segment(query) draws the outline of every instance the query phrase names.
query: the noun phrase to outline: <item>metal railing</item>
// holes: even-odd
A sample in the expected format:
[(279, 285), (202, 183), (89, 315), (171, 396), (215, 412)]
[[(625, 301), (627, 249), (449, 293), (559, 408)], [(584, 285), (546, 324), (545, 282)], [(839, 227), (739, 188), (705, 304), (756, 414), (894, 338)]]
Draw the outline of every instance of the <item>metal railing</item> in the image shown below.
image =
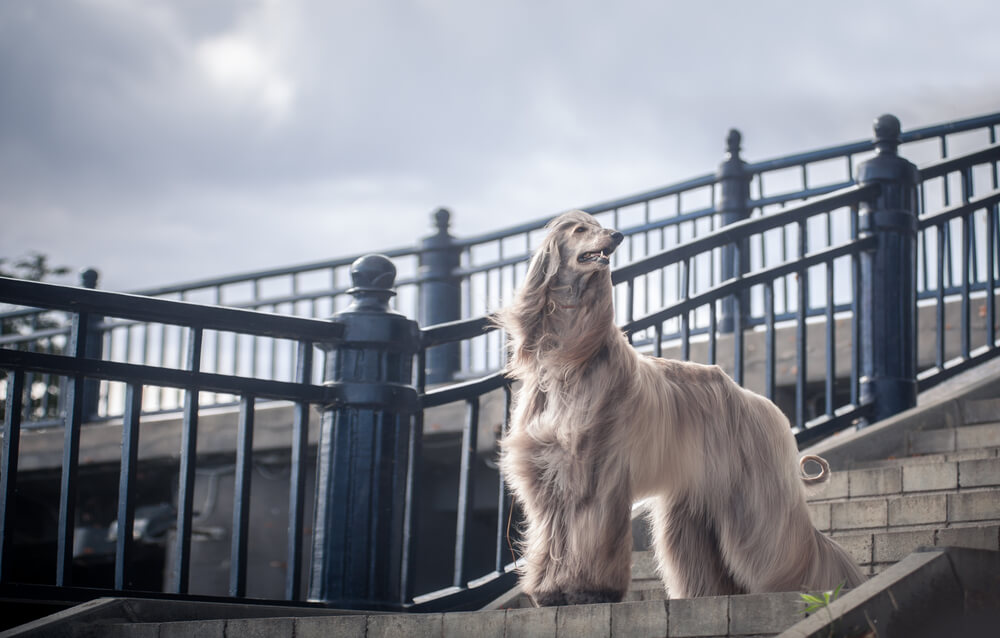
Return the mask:
[[(582, 208), (627, 236), (614, 258), (618, 267), (686, 243), (737, 220), (774, 214), (796, 201), (804, 201), (853, 184), (858, 158), (874, 149), (875, 141), (869, 140), (747, 164), (740, 156), (741, 135), (732, 130), (727, 139), (727, 154), (718, 171), (669, 186)], [(426, 325), (480, 316), (498, 308), (511, 296), (548, 218), (473, 237), (455, 238), (449, 233), (450, 213), (442, 208), (434, 214), (435, 233), (415, 245), (382, 252), (395, 262), (398, 272), (396, 308)], [(341, 258), (139, 291), (135, 294), (314, 318), (329, 317), (349, 304), (349, 268), (358, 256)], [(102, 337), (91, 341), (113, 360), (178, 367), (184, 356), (183, 332), (157, 323), (111, 319), (93, 324)], [(900, 133), (901, 150), (911, 160), (928, 163), (996, 144), (1000, 112)], [(290, 380), (293, 372), (270, 338), (242, 338), (227, 335), (205, 343), (205, 369)], [(502, 348), (497, 334), (485, 334), (461, 343), (442, 346), (428, 355), (428, 374), (432, 384), (476, 377), (502, 368)], [(0, 314), (0, 320), (19, 320), (24, 330), (0, 335), (0, 345), (55, 352), (64, 347), (70, 330), (64, 314), (25, 309)], [(988, 191), (991, 174), (978, 170), (960, 176), (921, 179), (920, 213), (927, 214), (950, 207), (958, 194)], [(741, 273), (786, 261), (797, 249), (795, 231), (790, 226), (769, 237), (760, 236), (741, 254)], [(708, 289), (733, 276), (736, 268), (727, 249), (690, 263), (689, 294)], [(920, 299), (933, 297), (938, 280), (953, 291), (957, 270), (957, 252), (947, 241), (945, 278), (930, 277), (929, 269), (935, 262), (932, 234), (920, 239)], [(678, 267), (665, 272), (659, 286), (643, 288), (634, 298), (633, 314), (644, 314), (681, 299), (682, 272)], [(830, 219), (809, 229), (807, 250), (818, 250), (846, 237), (846, 226)], [(121, 416), (125, 397), (101, 386), (87, 416), (91, 419)], [(180, 409), (181, 394), (165, 390), (144, 398), (144, 413)], [(794, 317), (790, 279), (775, 290), (775, 310), (778, 320)], [(44, 422), (61, 413), (56, 389), (36, 399), (36, 420)], [(756, 326), (764, 321), (762, 298), (755, 299), (747, 319)], [(809, 316), (823, 313), (821, 294), (810, 299)], [(234, 403), (231, 394), (204, 398), (221, 405)], [(722, 328), (729, 331), (729, 310), (723, 309)], [(628, 311), (621, 307), (617, 319), (624, 323)], [(53, 380), (43, 377), (37, 380), (44, 385)]]
[[(506, 534), (512, 504), (482, 445), (484, 403), (496, 396), (507, 415), (512, 391), (497, 371), (463, 383), (435, 384), (435, 352), (452, 356), (483, 336), (503, 341), (483, 315), (423, 327), (389, 308), (395, 270), (389, 259), (372, 257), (356, 261), (350, 269), (352, 302), (326, 321), (11, 280), (0, 280), (0, 301), (41, 310), (20, 311), (19, 318), (67, 312), (71, 330), (60, 354), (22, 348), (19, 334), (0, 346), (0, 369), (7, 370), (0, 528), (0, 587), (15, 586), (7, 567), (12, 556), (18, 450), (31, 374), (64, 378), (66, 414), (59, 492), (56, 587), (69, 588), (82, 425), (96, 379), (106, 397), (122, 392), (122, 446), (114, 591), (127, 590), (139, 424), (145, 421), (141, 399), (164, 388), (177, 392), (184, 422), (178, 472), (174, 594), (183, 595), (190, 562), (191, 494), (198, 416), (216, 395), (234, 397), (240, 409), (233, 455), (236, 470), (229, 596), (245, 597), (249, 495), (255, 409), (262, 398), (289, 401), (295, 406), (289, 445), (292, 460), (286, 598), (368, 608), (451, 609), (480, 605), (513, 581)], [(650, 248), (649, 237), (670, 235), (696, 219), (654, 218), (626, 228), (648, 245), (625, 256), (612, 273), (620, 322), (636, 347), (648, 353), (721, 364), (739, 381), (780, 402), (782, 387), (794, 395), (784, 403), (802, 445), (865, 419), (879, 419), (912, 405), (918, 390), (996, 354), (996, 299), (1000, 146), (996, 145), (929, 164), (919, 171), (897, 153), (901, 136), (894, 118), (880, 118), (872, 147), (877, 155), (858, 165), (858, 181), (825, 190), (808, 182), (781, 202), (743, 197), (756, 175), (831, 158), (849, 159), (865, 149), (852, 147), (773, 162), (754, 173), (738, 162), (738, 139), (732, 147), (712, 210), (703, 217), (733, 215), (724, 224)], [(458, 459), (454, 550), (449, 587), (435, 592), (417, 591), (415, 575), (423, 432), (427, 411), (450, 405), (464, 406)], [(304, 544), (302, 460), (311, 448), (306, 437), (310, 404), (322, 412), (316, 451), (317, 485), (307, 597), (299, 588)], [(123, 345), (87, 350), (94, 339), (146, 325), (161, 326), (185, 356), (147, 361)], [(488, 538), (473, 531), (477, 471), (484, 466), (497, 489), (487, 517), (494, 527)], [(448, 288), (455, 278), (475, 275), (467, 261), (425, 259), (418, 280)], [(935, 318), (934, 365), (917, 370), (917, 315)], [(995, 120), (978, 119), (925, 134), (923, 139), (988, 125), (992, 142)], [(525, 226), (477, 242), (507, 241), (539, 230)], [(512, 253), (499, 268), (517, 268), (525, 253)], [(484, 573), (470, 559), (487, 553), (492, 567)], [(623, 219), (625, 203), (595, 212)], [(819, 365), (809, 365), (810, 349), (823, 343)], [(449, 262), (455, 271), (444, 275), (425, 272)], [(949, 343), (948, 323), (958, 324), (957, 346)], [(311, 354), (320, 343), (328, 354), (325, 363)], [(656, 198), (647, 193), (637, 200), (644, 210)], [(265, 338), (271, 353), (246, 343)], [(783, 341), (794, 343), (793, 352), (781, 353)], [(400, 287), (415, 285), (405, 272)], [(214, 359), (233, 362), (223, 371)], [(313, 382), (322, 368), (324, 384)]]
[[(306, 452), (309, 406), (336, 403), (342, 388), (313, 384), (311, 360), (314, 346), (334, 347), (342, 337), (344, 326), (326, 321), (277, 315), (1, 278), (0, 301), (65, 312), (71, 316), (71, 333), (64, 353), (59, 354), (0, 348), (0, 368), (7, 371), (2, 450), (2, 500), (0, 504), (0, 585), (15, 583), (11, 567), (16, 551), (18, 471), (23, 399), (30, 394), (28, 374), (48, 373), (66, 378), (64, 434), (60, 475), (54, 577), (50, 582), (61, 589), (71, 587), (75, 532), (79, 517), (77, 493), (80, 488), (80, 446), (88, 381), (99, 380), (122, 386), (126, 405), (122, 421), (114, 579), (114, 591), (125, 591), (132, 577), (130, 557), (137, 546), (133, 537), (142, 397), (153, 388), (172, 388), (183, 394), (183, 422), (177, 468), (178, 482), (175, 523), (177, 546), (174, 554), (172, 594), (186, 594), (189, 583), (198, 420), (203, 409), (199, 397), (202, 392), (223, 392), (238, 397), (240, 410), (234, 454), (236, 468), (229, 596), (239, 598), (246, 595), (248, 512), (255, 406), (260, 399), (291, 401), (296, 409), (292, 427), (290, 480), (288, 597), (298, 598), (303, 534), (304, 460)], [(88, 356), (88, 342), (93, 334), (91, 325), (100, 316), (178, 326), (187, 334), (184, 365), (177, 367), (122, 362)], [(201, 366), (205, 336), (221, 331), (287, 340), (295, 346), (295, 380), (284, 381), (204, 371)]]
[[(799, 446), (806, 446), (840, 430), (884, 418), (915, 405), (917, 392), (998, 354), (995, 305), (1000, 264), (997, 253), (1000, 192), (996, 179), (1000, 145), (933, 163), (920, 170), (898, 155), (899, 131), (896, 118), (884, 117), (876, 122), (875, 156), (858, 165), (859, 180), (785, 209), (727, 224), (703, 236), (615, 269), (612, 274), (620, 320), (633, 345), (651, 354), (722, 365), (738, 382), (776, 400), (779, 386), (789, 387), (794, 397), (785, 403)], [(510, 411), (510, 388), (498, 373), (424, 393), (424, 408), (451, 402), (466, 403), (452, 586), (416, 599), (420, 609), (468, 608), (491, 599), (478, 589), (510, 581), (512, 565), (504, 560), (509, 547), (505, 536), (511, 504), (499, 476), (494, 536), (477, 539), (476, 549), (495, 557), (494, 570), (477, 578), (465, 572), (470, 485), (469, 456), (476, 446), (481, 401), (501, 391), (505, 415)], [(473, 339), (491, 327), (485, 317), (425, 329), (425, 346)], [(922, 317), (935, 317), (937, 363), (917, 373), (917, 312)], [(725, 251), (732, 251), (731, 263), (740, 265), (744, 253), (757, 249), (760, 257), (747, 272), (737, 268), (726, 280), (698, 279), (697, 260), (721, 265)], [(965, 185), (963, 203), (938, 210), (927, 196), (930, 181), (958, 179)], [(945, 360), (946, 316), (951, 302), (961, 307), (957, 348), (949, 347)], [(917, 279), (918, 255), (921, 266), (931, 254), (938, 280)], [(779, 355), (779, 333), (794, 344), (784, 361)], [(962, 226), (948, 241), (926, 236), (929, 231), (944, 237), (949, 224)], [(820, 343), (817, 370), (811, 372), (809, 352)], [(952, 281), (941, 275), (948, 261), (957, 261)], [(673, 296), (655, 292), (666, 282), (675, 282)], [(726, 332), (720, 324), (728, 309), (733, 328)], [(981, 184), (982, 196), (973, 197), (973, 175)], [(773, 244), (794, 247), (771, 256)], [(981, 316), (971, 310), (973, 302), (980, 304)]]

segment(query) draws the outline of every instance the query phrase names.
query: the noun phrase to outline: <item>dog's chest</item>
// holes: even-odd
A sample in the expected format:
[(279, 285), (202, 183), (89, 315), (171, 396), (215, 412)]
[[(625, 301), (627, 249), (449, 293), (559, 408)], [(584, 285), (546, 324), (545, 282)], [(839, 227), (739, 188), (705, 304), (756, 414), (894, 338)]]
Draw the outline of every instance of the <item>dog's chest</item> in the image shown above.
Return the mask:
[(543, 492), (550, 494), (557, 498), (567, 498), (580, 499), (592, 491), (592, 474), (593, 460), (587, 450), (577, 445), (575, 448), (555, 440), (537, 441), (530, 452), (531, 461), (536, 479)]

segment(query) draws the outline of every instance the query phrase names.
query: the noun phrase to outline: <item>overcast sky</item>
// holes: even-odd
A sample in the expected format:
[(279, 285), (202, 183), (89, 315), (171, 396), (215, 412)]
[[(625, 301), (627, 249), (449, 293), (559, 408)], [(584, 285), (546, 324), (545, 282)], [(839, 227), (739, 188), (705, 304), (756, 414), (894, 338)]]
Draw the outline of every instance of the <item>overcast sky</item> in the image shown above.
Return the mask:
[(103, 289), (130, 290), (405, 245), (430, 231), (430, 212), (442, 205), (454, 210), (454, 234), (471, 235), (714, 171), (722, 157), (726, 130), (739, 127), (748, 161), (867, 138), (875, 115), (892, 111), (907, 129), (1000, 110), (1000, 4), (996, 0), (720, 2), (377, 0), (1, 0), (0, 5), (0, 257), (15, 258), (35, 250), (75, 269), (92, 266), (101, 270)]

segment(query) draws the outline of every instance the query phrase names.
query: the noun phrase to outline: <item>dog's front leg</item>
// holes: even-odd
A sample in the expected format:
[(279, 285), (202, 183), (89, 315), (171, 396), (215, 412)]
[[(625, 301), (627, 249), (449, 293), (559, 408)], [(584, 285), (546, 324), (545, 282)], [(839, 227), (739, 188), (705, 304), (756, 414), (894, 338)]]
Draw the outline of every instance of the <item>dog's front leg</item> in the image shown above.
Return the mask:
[(627, 590), (631, 579), (631, 501), (620, 485), (615, 485), (609, 494), (600, 494), (594, 499), (576, 506), (569, 529), (569, 559), (564, 567), (564, 586), (568, 604), (580, 604), (610, 602), (620, 602)]
[(565, 527), (565, 523), (560, 520), (562, 513), (553, 509), (539, 510), (526, 505), (526, 520), (522, 548), (523, 565), (521, 583), (523, 591), (532, 599), (536, 606), (557, 606), (567, 604), (566, 593), (559, 584), (560, 563), (564, 561), (565, 549), (565, 537), (561, 532)]
[(604, 494), (594, 494), (583, 500), (553, 500), (542, 507), (527, 507), (524, 549), (525, 567), (522, 585), (538, 606), (543, 606), (621, 601), (629, 586), (631, 567), (631, 542), (630, 501), (622, 486), (612, 483), (599, 489)]

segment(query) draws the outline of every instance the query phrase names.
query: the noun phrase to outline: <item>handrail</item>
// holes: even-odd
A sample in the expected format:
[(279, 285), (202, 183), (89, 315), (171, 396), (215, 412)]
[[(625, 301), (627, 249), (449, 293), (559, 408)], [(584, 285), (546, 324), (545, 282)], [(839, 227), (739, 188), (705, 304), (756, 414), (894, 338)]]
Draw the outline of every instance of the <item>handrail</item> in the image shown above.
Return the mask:
[(931, 215), (921, 217), (918, 221), (918, 230), (923, 230), (934, 226), (938, 226), (950, 220), (959, 218), (972, 212), (1000, 203), (1000, 190), (991, 194), (972, 198), (967, 202), (953, 205), (945, 208)]
[[(263, 279), (309, 271), (322, 270), (348, 266), (357, 259), (359, 255), (349, 256), (303, 263), (291, 266), (238, 273), (221, 277), (197, 280), (171, 285), (135, 291), (130, 294), (156, 297), (183, 292), (187, 290), (216, 287), (223, 285)], [(419, 250), (411, 246), (378, 251), (383, 255), (390, 258), (396, 258), (416, 254)]]
[(333, 341), (342, 336), (343, 327), (329, 321), (287, 316), (255, 311), (224, 307), (208, 306), (181, 301), (146, 297), (133, 294), (109, 292), (63, 285), (0, 277), (0, 302), (78, 313), (93, 313), (99, 315), (108, 315), (145, 322), (181, 325), (291, 339), (307, 338), (316, 341)]
[(77, 358), (70, 356), (32, 352), (0, 348), (0, 367), (22, 368), (62, 375), (84, 375), (90, 378), (109, 380), (128, 379), (146, 385), (164, 386), (180, 389), (196, 388), (205, 391), (237, 395), (246, 394), (261, 398), (299, 401), (313, 404), (332, 403), (341, 391), (330, 386), (308, 385), (299, 383), (167, 368), (111, 361)]
[(658, 253), (615, 270), (612, 274), (612, 282), (616, 284), (643, 274), (692, 257), (712, 249), (741, 241), (747, 237), (768, 230), (803, 220), (813, 215), (833, 209), (856, 204), (872, 196), (879, 190), (874, 184), (865, 186), (852, 186), (832, 194), (817, 198), (795, 207), (771, 215), (750, 219), (725, 226), (699, 238), (689, 241), (682, 246)]
[[(869, 139), (850, 143), (747, 164), (748, 171), (754, 173), (781, 169), (874, 150), (875, 142)], [(949, 134), (1000, 124), (1000, 112), (929, 126), (902, 132), (899, 137), (900, 142), (904, 144)]]
[(464, 340), (483, 335), (497, 328), (490, 315), (470, 319), (448, 322), (421, 329), (423, 347), (429, 347)]
[(787, 262), (733, 279), (727, 280), (699, 294), (679, 301), (646, 316), (627, 323), (621, 328), (628, 332), (644, 330), (664, 321), (695, 309), (708, 303), (737, 293), (742, 289), (746, 289), (768, 281), (772, 281), (784, 276), (808, 269), (813, 266), (831, 261), (840, 257), (849, 255), (873, 248), (876, 242), (874, 237), (865, 237), (807, 255), (803, 258)]
[(939, 177), (968, 166), (984, 163), (990, 161), (1000, 161), (1000, 145), (994, 145), (971, 153), (939, 161), (918, 169), (919, 176), (921, 181)]

